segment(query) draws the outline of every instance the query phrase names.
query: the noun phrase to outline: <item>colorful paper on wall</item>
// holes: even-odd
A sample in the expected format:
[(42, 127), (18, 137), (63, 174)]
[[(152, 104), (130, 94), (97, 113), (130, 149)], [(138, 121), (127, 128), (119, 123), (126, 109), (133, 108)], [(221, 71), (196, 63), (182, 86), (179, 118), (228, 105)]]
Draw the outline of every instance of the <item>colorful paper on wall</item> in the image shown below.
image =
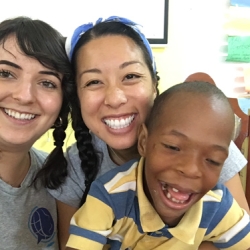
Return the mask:
[(226, 60), (226, 61), (237, 62), (250, 62), (250, 36), (241, 37), (239, 36), (229, 36), (228, 39), (228, 54)]
[(244, 7), (238, 8), (239, 7), (230, 6), (225, 16), (226, 21), (225, 19), (224, 27), (225, 33), (230, 36), (250, 36), (250, 8), (242, 8)]
[(230, 36), (250, 36), (250, 19), (239, 18), (230, 21), (225, 24), (224, 27), (226, 34)]
[(250, 7), (250, 1), (248, 0), (230, 0), (230, 4), (234, 6), (243, 7)]

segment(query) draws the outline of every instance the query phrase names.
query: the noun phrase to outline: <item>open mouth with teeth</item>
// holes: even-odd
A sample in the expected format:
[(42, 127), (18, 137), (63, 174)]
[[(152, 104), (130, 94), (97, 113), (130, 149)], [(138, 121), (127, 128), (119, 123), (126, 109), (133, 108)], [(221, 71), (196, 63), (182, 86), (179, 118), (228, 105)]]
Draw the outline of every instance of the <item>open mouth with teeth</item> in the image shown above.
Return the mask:
[(24, 113), (20, 113), (16, 111), (8, 109), (3, 109), (5, 113), (6, 114), (11, 117), (19, 120), (31, 120), (35, 118), (37, 116), (34, 114)]
[(191, 201), (194, 194), (189, 192), (181, 191), (175, 188), (170, 186), (165, 183), (161, 182), (161, 188), (165, 197), (166, 197), (165, 202), (166, 200), (167, 205), (173, 208), (178, 208), (180, 209), (185, 207), (189, 205), (190, 201)]
[(105, 124), (111, 128), (114, 129), (120, 129), (128, 127), (132, 122), (134, 120), (135, 116), (136, 115), (132, 115), (124, 119), (104, 119)]

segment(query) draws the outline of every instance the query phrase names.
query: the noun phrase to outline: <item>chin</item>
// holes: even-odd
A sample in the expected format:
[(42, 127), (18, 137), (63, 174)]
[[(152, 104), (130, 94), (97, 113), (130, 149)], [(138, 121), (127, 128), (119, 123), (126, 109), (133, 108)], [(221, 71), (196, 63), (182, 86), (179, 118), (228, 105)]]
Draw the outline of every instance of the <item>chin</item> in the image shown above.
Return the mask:
[(131, 148), (135, 145), (137, 144), (135, 142), (131, 143), (128, 143), (124, 142), (126, 143), (122, 143), (110, 145), (111, 147), (117, 150), (123, 150)]

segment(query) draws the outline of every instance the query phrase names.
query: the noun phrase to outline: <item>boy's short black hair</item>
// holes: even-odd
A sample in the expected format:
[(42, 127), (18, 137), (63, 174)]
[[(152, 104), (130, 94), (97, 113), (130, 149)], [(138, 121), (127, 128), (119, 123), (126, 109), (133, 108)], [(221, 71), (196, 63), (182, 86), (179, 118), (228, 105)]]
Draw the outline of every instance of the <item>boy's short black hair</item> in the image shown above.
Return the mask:
[(172, 96), (177, 93), (183, 92), (190, 93), (196, 93), (204, 95), (204, 97), (215, 97), (219, 100), (220, 100), (233, 112), (229, 101), (225, 94), (216, 86), (210, 83), (202, 81), (194, 81), (192, 82), (185, 82), (174, 85), (168, 89), (163, 92), (155, 99), (153, 107), (145, 123), (147, 127), (149, 132), (153, 130), (152, 129), (156, 123), (157, 119), (162, 113), (164, 106), (165, 102)]

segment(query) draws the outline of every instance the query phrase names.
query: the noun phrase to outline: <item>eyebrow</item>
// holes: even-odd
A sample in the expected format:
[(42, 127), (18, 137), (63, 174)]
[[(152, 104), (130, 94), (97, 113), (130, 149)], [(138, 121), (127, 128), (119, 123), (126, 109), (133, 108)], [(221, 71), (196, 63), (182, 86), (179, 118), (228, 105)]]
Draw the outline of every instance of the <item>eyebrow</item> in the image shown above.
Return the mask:
[(139, 61), (133, 60), (135, 61), (131, 61), (125, 62), (118, 67), (121, 69), (122, 69), (132, 64), (141, 64), (141, 65), (143, 64)]
[[(187, 138), (189, 137), (184, 134), (176, 130), (171, 130), (169, 134), (171, 135), (175, 135), (175, 136), (184, 138), (185, 139), (189, 139)], [(226, 148), (220, 145), (214, 144), (213, 143), (212, 147), (219, 150), (224, 152), (228, 154), (228, 148)]]
[(85, 70), (80, 73), (79, 77), (80, 79), (82, 75), (86, 73), (101, 73), (101, 70), (100, 70), (96, 68), (92, 68), (92, 69)]
[[(3, 64), (13, 67), (17, 69), (23, 70), (21, 69), (23, 68), (18, 65), (12, 62), (5, 60), (0, 60), (0, 65)], [(52, 75), (59, 79), (61, 82), (61, 79), (58, 73), (52, 71), (48, 71), (44, 70), (43, 71), (39, 71), (40, 74), (48, 75)]]
[(10, 65), (9, 66), (19, 69), (23, 69), (18, 65), (16, 64), (6, 60), (0, 60), (0, 64)]
[(184, 134), (178, 131), (173, 129), (174, 130), (171, 130), (169, 134), (172, 135), (174, 135), (182, 137), (187, 139), (188, 137)]
[[(119, 69), (123, 69), (128, 66), (134, 64), (141, 64), (141, 65), (143, 64), (139, 61), (133, 60), (135, 61), (130, 61), (122, 63), (119, 67)], [(97, 68), (91, 68), (93, 69), (88, 69), (83, 71), (79, 74), (79, 78), (81, 78), (83, 74), (88, 73), (101, 73), (101, 70)]]
[(59, 75), (58, 73), (51, 71), (39, 71), (40, 74), (49, 75), (55, 76), (57, 78), (61, 81), (62, 80)]

